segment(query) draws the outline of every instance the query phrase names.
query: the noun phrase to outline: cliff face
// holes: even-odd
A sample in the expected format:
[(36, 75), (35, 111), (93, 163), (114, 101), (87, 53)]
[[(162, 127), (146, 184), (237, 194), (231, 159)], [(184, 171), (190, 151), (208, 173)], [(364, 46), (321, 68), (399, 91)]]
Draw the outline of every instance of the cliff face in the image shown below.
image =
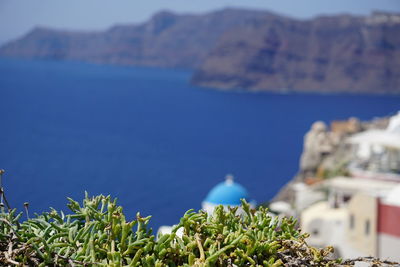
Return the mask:
[(99, 63), (128, 65), (174, 67), (196, 69), (192, 80), (194, 84), (208, 87), (228, 89), (236, 88), (255, 91), (304, 92), (400, 93), (400, 14), (376, 13), (366, 17), (343, 15), (316, 18), (311, 20), (296, 20), (266, 12), (235, 9), (226, 9), (203, 15), (179, 15), (169, 12), (160, 12), (144, 24), (138, 25), (116, 26), (104, 32), (71, 32), (37, 28), (23, 37), (0, 48), (0, 56), (60, 60), (74, 60)]
[(193, 83), (205, 86), (225, 88), (243, 88), (248, 90), (317, 92), (388, 93), (400, 93), (400, 16), (376, 13), (369, 17), (338, 16), (330, 17), (321, 17), (307, 21), (298, 21), (274, 16), (270, 16), (259, 19), (256, 23), (243, 25), (232, 31), (225, 32), (193, 77)]
[(25, 36), (0, 48), (0, 55), (10, 57), (47, 59), (56, 60), (75, 60), (99, 63), (127, 65), (191, 68), (197, 67), (204, 58), (209, 50), (214, 46), (218, 37), (227, 30), (258, 18), (265, 15), (265, 12), (229, 9), (202, 15), (179, 15), (165, 11), (157, 14), (144, 24), (138, 25), (115, 26), (103, 32), (70, 32), (54, 30), (43, 28), (36, 28)]

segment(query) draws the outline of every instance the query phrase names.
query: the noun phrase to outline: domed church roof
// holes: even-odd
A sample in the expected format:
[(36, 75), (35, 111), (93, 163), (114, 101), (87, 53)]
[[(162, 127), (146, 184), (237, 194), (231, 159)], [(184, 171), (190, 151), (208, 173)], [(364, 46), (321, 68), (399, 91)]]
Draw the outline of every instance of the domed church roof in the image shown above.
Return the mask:
[(234, 182), (232, 175), (227, 175), (225, 181), (216, 185), (208, 194), (204, 202), (206, 202), (217, 205), (227, 205), (236, 206), (241, 204), (240, 199), (245, 199), (249, 202), (249, 196), (247, 191), (244, 187), (239, 184)]

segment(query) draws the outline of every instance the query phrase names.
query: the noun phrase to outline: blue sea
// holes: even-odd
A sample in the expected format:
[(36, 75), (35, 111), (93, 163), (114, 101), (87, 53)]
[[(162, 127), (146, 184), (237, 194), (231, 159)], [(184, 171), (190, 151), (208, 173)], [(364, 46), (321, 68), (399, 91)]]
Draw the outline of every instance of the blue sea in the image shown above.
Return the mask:
[(329, 121), (354, 116), (366, 120), (395, 113), (400, 107), (400, 96), (374, 96), (252, 93), (224, 92), (196, 87), (190, 84), (191, 71), (152, 68), (109, 66), (70, 62), (28, 61), (0, 59), (0, 167), (6, 170), (3, 181), (7, 196), (13, 207), (22, 210), (23, 202), (30, 201), (30, 213), (45, 211), (50, 207), (66, 210), (66, 196), (82, 200), (85, 190), (92, 194), (110, 194), (118, 199), (128, 217), (132, 219), (139, 210), (142, 215), (153, 215), (151, 226), (155, 228), (163, 224), (175, 224), (188, 208), (200, 209), (202, 201), (212, 187), (223, 180), (226, 174), (232, 173), (237, 181), (247, 188), (251, 196), (259, 203), (269, 200), (296, 173), (304, 135), (315, 120)]

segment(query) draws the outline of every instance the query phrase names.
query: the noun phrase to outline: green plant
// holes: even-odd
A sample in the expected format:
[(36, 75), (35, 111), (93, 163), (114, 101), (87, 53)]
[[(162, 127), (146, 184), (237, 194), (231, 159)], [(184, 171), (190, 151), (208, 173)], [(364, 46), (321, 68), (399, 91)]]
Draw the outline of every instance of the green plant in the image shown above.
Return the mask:
[[(306, 234), (301, 234), (296, 227), (296, 221), (290, 218), (279, 220), (268, 215), (266, 209), (262, 207), (253, 211), (246, 202), (242, 201), (243, 215), (237, 215), (237, 207), (225, 211), (222, 206), (216, 208), (213, 217), (202, 211), (196, 212), (192, 210), (186, 212), (170, 234), (159, 236), (157, 241), (148, 226), (150, 217), (142, 217), (138, 213), (134, 221), (127, 221), (122, 208), (109, 196), (102, 195), (90, 197), (86, 194), (82, 204), (70, 199), (68, 204), (71, 214), (64, 214), (53, 209), (19, 223), (21, 214), (16, 214), (15, 210), (6, 211), (3, 206), (0, 216), (0, 265), (39, 266), (185, 266), (281, 266), (285, 264), (301, 264), (309, 266), (328, 266), (338, 263), (327, 258), (333, 248), (319, 249), (309, 247), (305, 242)], [(182, 236), (177, 235), (177, 231), (181, 226), (184, 230)]]
[(348, 266), (360, 261), (369, 262), (375, 267), (382, 263), (388, 265), (398, 265), (398, 263), (380, 260), (371, 257), (346, 260), (341, 265), (341, 259), (331, 259), (333, 247), (318, 249), (308, 245), (305, 240), (309, 235), (299, 231), (293, 218), (278, 219), (269, 215), (266, 208), (251, 209), (249, 204), (243, 200), (241, 207), (225, 209), (221, 206), (217, 206), (212, 217), (203, 211), (195, 212), (191, 210), (187, 211), (170, 233), (158, 236), (157, 241), (148, 225), (151, 216), (143, 217), (137, 212), (135, 220), (127, 221), (122, 208), (117, 205), (116, 199), (102, 195), (90, 197), (86, 194), (81, 204), (69, 197), (67, 206), (72, 211), (68, 214), (52, 209), (30, 219), (28, 211), (29, 203), (24, 203), (27, 220), (21, 222), (21, 213), (17, 214), (15, 209), (11, 209), (1, 185), (1, 179), (4, 171), (0, 169), (0, 266), (83, 266), (138, 267), (195, 266), (199, 267), (218, 266), (234, 267), (239, 266)]

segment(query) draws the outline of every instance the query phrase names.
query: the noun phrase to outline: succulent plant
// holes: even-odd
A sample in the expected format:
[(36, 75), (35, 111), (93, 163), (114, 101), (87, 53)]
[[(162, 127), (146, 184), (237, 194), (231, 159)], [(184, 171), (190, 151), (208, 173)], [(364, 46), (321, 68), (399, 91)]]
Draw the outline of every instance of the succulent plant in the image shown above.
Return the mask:
[[(53, 209), (31, 218), (28, 213), (29, 203), (24, 203), (27, 220), (21, 222), (22, 213), (17, 213), (15, 209), (11, 209), (6, 201), (4, 191), (0, 186), (0, 266), (105, 266), (116, 267), (129, 266), (138, 267), (195, 266), (199, 267), (224, 266), (230, 267), (239, 266), (335, 266), (342, 265), (340, 259), (331, 259), (333, 247), (321, 248), (310, 247), (305, 241), (308, 235), (299, 230), (295, 219), (273, 217), (269, 215), (266, 208), (251, 209), (249, 204), (243, 199), (239, 216), (238, 207), (225, 209), (221, 205), (215, 208), (213, 215), (200, 211), (189, 210), (183, 216), (178, 224), (174, 226), (170, 234), (159, 235), (156, 239), (148, 225), (151, 216), (143, 217), (138, 212), (134, 220), (128, 221), (123, 212), (123, 208), (117, 205), (117, 201), (109, 196), (100, 195), (89, 197), (87, 192), (81, 204), (69, 197), (67, 205), (71, 212), (67, 214)], [(355, 260), (347, 260), (342, 264), (351, 265), (363, 259), (359, 258)], [(365, 259), (375, 265), (380, 261), (372, 258)]]

